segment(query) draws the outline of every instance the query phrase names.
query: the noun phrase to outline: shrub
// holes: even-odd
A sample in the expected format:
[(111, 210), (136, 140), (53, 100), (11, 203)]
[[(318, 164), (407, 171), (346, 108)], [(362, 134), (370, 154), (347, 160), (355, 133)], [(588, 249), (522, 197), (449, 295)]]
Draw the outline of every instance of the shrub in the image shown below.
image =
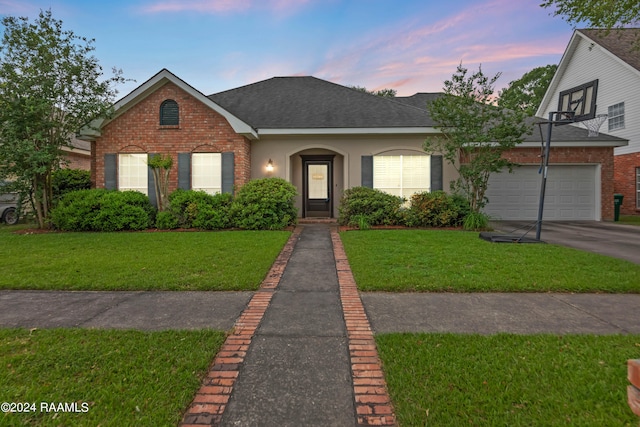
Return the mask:
[(259, 230), (271, 230), (280, 229), (296, 223), (297, 211), (294, 204), (294, 199), (297, 193), (296, 189), (293, 185), (281, 178), (265, 178), (250, 181), (239, 190), (233, 203), (231, 209), (233, 221), (236, 226), (244, 229)]
[(463, 225), (463, 229), (470, 231), (476, 231), (488, 229), (489, 225), (489, 216), (482, 212), (471, 212), (464, 218)]
[(411, 198), (410, 207), (407, 213), (406, 225), (414, 227), (450, 227), (460, 225), (463, 219), (463, 208), (466, 201), (459, 197), (455, 198), (447, 194), (443, 191), (435, 191), (433, 192), (424, 192), (414, 194)]
[(68, 231), (103, 231), (142, 230), (148, 228), (154, 223), (155, 209), (150, 203), (148, 197), (140, 192), (132, 191), (118, 191), (99, 189), (74, 191), (65, 195), (51, 213), (51, 224), (58, 229)]
[(230, 213), (229, 213), (233, 197), (229, 194), (222, 194), (210, 195), (203, 191), (187, 190), (178, 189), (169, 195), (169, 210), (160, 215), (156, 224), (158, 228), (168, 229), (181, 227), (184, 228), (195, 228), (211, 230), (228, 228), (231, 226)]
[(404, 215), (402, 205), (405, 200), (400, 197), (391, 195), (378, 190), (364, 187), (353, 187), (345, 191), (340, 202), (338, 222), (342, 225), (358, 225), (362, 218), (367, 217), (369, 226), (380, 225), (395, 225), (402, 224)]
[(178, 228), (179, 226), (178, 220), (175, 215), (168, 211), (160, 211), (156, 216), (156, 227), (159, 229), (168, 230)]
[(59, 200), (68, 193), (75, 191), (90, 189), (91, 185), (90, 171), (77, 169), (62, 169), (55, 171), (52, 175), (52, 184), (53, 196), (55, 201)]

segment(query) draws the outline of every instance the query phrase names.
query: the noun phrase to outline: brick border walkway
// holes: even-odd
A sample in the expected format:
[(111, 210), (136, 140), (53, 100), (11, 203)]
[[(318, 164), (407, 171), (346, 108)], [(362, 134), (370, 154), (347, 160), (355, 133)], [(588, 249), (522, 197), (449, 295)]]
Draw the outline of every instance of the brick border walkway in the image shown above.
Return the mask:
[[(185, 427), (220, 426), (224, 412), (253, 336), (267, 309), (297, 242), (302, 228), (296, 227), (264, 280), (237, 321), (232, 331), (225, 341), (210, 367), (207, 375), (184, 416), (180, 426)], [(331, 225), (330, 231), (340, 290), (340, 297), (346, 326), (351, 364), (357, 421), (360, 426), (396, 426), (396, 420), (388, 393), (373, 334), (355, 283), (337, 228)]]
[(347, 331), (351, 364), (357, 419), (359, 425), (396, 426), (395, 416), (387, 388), (372, 330), (364, 309), (343, 245), (338, 233), (337, 227), (331, 227), (331, 235), (343, 310)]
[(254, 334), (271, 300), (297, 242), (302, 229), (296, 227), (259, 288), (250, 301), (248, 305), (236, 322), (234, 328), (228, 336), (209, 369), (208, 373), (184, 416), (180, 426), (185, 427), (219, 426), (227, 403), (233, 390), (234, 385)]

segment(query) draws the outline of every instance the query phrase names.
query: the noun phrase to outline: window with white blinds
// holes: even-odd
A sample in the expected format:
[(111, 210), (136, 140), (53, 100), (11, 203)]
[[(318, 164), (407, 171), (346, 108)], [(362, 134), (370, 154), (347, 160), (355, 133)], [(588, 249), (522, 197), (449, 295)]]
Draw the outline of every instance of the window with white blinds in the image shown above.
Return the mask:
[(147, 153), (128, 153), (126, 154), (119, 154), (118, 165), (118, 187), (119, 191), (134, 190), (148, 195), (148, 178)]
[(382, 191), (409, 199), (414, 193), (430, 191), (430, 156), (426, 155), (400, 155), (396, 156), (374, 156), (373, 161), (373, 187)]
[(222, 166), (221, 153), (193, 153), (191, 159), (192, 165), (191, 188), (194, 190), (202, 190), (209, 194), (213, 195), (222, 191), (222, 181), (221, 176)]

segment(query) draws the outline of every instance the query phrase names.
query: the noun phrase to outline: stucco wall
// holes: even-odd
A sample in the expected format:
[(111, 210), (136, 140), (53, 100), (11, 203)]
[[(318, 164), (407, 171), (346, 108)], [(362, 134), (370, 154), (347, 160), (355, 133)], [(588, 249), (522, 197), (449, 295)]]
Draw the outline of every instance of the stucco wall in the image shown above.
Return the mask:
[[(338, 204), (344, 190), (361, 185), (361, 156), (367, 156), (385, 154), (391, 155), (406, 154), (425, 154), (422, 148), (425, 137), (417, 135), (405, 136), (394, 136), (366, 135), (348, 136), (341, 135), (337, 136), (261, 136), (260, 140), (252, 142), (251, 147), (252, 179), (274, 176), (286, 179), (301, 190), (302, 184), (302, 164), (300, 155), (323, 154), (334, 154), (334, 217), (338, 216)], [(444, 190), (449, 190), (449, 182), (455, 179), (457, 175), (453, 167), (445, 162), (443, 169)], [(274, 170), (271, 174), (266, 171), (266, 166), (270, 158), (273, 162)], [(297, 206), (302, 213), (302, 198), (301, 193), (297, 199)]]

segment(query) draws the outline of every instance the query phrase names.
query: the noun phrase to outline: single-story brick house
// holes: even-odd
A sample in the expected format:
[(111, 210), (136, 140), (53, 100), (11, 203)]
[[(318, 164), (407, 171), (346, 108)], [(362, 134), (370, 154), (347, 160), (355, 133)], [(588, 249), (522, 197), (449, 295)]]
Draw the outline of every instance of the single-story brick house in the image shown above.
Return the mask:
[[(206, 96), (164, 68), (115, 104), (113, 117), (97, 122), (97, 130), (84, 130), (81, 138), (91, 141), (93, 185), (99, 188), (139, 190), (154, 198), (152, 175), (146, 165), (147, 156), (155, 154), (172, 154), (175, 165), (170, 174), (170, 189), (199, 189), (211, 192), (230, 192), (252, 179), (274, 176), (284, 178), (300, 190), (296, 202), (301, 217), (336, 217), (339, 201), (345, 189), (357, 186), (373, 187), (398, 195), (408, 196), (417, 191), (447, 190), (457, 174), (439, 153), (425, 153), (422, 148), (425, 137), (438, 132), (426, 108), (426, 102), (438, 94), (417, 94), (410, 97), (382, 98), (313, 77), (277, 77), (212, 95)], [(554, 129), (551, 161), (560, 173), (555, 182), (550, 175), (545, 219), (611, 219), (613, 215), (613, 147), (625, 144), (624, 140), (604, 135), (588, 139), (586, 130), (567, 126)], [(506, 219), (529, 217), (529, 196), (538, 194), (530, 173), (539, 166), (540, 139), (536, 130), (520, 147), (507, 154), (523, 165), (515, 174), (498, 174), (491, 184), (489, 214)], [(584, 166), (589, 173), (580, 174)]]

